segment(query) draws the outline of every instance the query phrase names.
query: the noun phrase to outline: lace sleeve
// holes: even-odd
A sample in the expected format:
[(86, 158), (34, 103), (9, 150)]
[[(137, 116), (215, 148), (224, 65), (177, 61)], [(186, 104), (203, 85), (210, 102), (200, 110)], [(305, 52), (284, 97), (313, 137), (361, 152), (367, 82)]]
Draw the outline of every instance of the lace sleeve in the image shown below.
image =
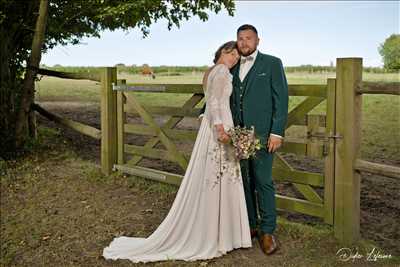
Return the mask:
[(206, 104), (208, 106), (210, 119), (212, 125), (222, 124), (222, 120), (221, 113), (222, 108), (221, 101), (227, 86), (229, 86), (230, 82), (229, 75), (229, 71), (227, 67), (221, 64), (221, 65), (216, 66), (215, 74), (212, 80), (211, 79), (210, 87), (208, 91), (208, 96)]

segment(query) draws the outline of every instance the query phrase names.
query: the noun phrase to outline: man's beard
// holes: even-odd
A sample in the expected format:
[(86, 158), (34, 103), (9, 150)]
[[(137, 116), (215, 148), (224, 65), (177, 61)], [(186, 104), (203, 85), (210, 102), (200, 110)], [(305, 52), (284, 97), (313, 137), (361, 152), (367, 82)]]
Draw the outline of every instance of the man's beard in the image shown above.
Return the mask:
[(249, 56), (250, 55), (255, 52), (255, 50), (258, 48), (254, 48), (254, 49), (247, 53), (242, 53), (244, 52), (240, 51), (240, 54), (245, 57)]

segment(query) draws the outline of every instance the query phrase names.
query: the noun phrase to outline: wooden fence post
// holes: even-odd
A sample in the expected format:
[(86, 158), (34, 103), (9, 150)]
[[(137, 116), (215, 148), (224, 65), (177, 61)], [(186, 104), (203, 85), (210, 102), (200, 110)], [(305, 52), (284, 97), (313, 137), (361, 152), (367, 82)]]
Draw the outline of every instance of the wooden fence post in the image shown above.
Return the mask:
[[(325, 143), (325, 150), (326, 156), (324, 160), (324, 204), (325, 212), (324, 221), (329, 224), (334, 225), (334, 204), (335, 170), (335, 146), (336, 142), (334, 138), (328, 138), (327, 143)], [(335, 131), (336, 123), (336, 79), (327, 79), (327, 89), (326, 112), (326, 121), (325, 136), (332, 137), (336, 135), (336, 129)]]
[(320, 119), (321, 119), (320, 115), (311, 114), (307, 114), (306, 118), (307, 122), (307, 135), (310, 136), (309, 141), (306, 146), (307, 156), (314, 157), (319, 157), (322, 153), (322, 148), (320, 140), (317, 139), (319, 138), (315, 138), (312, 136), (320, 134), (319, 127), (320, 129)]
[[(124, 136), (125, 138), (124, 129), (126, 121), (126, 115), (124, 111), (124, 106), (126, 102), (126, 97), (125, 97), (123, 92), (121, 91), (117, 91), (117, 140), (117, 161), (119, 165), (123, 165), (125, 163), (124, 152)], [(126, 80), (124, 79), (122, 80), (118, 80), (117, 83), (119, 85), (126, 85)]]
[(340, 136), (336, 143), (335, 160), (335, 198), (334, 231), (335, 237), (345, 244), (350, 244), (358, 240), (360, 236), (360, 175), (355, 171), (354, 166), (356, 160), (359, 156), (360, 140), (361, 104), (361, 95), (357, 94), (356, 91), (362, 81), (362, 58), (338, 58), (336, 68), (336, 134)]
[(116, 83), (117, 75), (117, 69), (114, 67), (107, 67), (103, 69), (101, 77), (101, 86), (102, 84), (101, 93), (101, 164), (102, 172), (107, 175), (111, 174), (113, 166), (116, 162), (117, 158), (117, 126), (116, 97), (116, 93), (111, 86)]

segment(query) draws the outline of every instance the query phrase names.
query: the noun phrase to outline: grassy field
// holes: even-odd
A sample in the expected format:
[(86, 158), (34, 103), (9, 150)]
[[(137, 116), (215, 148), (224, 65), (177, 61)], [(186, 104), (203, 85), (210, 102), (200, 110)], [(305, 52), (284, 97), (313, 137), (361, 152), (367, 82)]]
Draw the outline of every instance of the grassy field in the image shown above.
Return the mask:
[[(362, 147), (361, 154), (363, 158), (378, 161), (388, 161), (392, 164), (400, 165), (400, 97), (385, 95), (364, 95), (363, 100)], [(40, 102), (43, 101), (63, 101), (100, 102), (99, 93), (100, 87), (98, 83), (89, 81), (79, 80), (69, 80), (50, 77), (43, 77), (40, 81), (36, 83), (36, 100)], [(128, 83), (138, 82), (139, 83), (200, 83), (202, 77), (202, 73), (189, 73), (179, 76), (159, 76), (154, 80), (150, 78), (139, 75), (130, 75), (125, 73), (121, 73), (117, 75), (119, 79), (126, 79)], [(183, 94), (141, 93), (136, 93), (140, 101), (146, 105), (181, 106), (190, 96)], [(335, 73), (310, 74), (308, 73), (288, 73), (287, 77), (289, 84), (325, 84), (327, 78), (335, 77)], [(399, 82), (400, 78), (398, 74), (387, 74), (363, 73), (363, 81)], [(324, 114), (325, 110), (325, 103), (323, 102), (310, 113), (315, 114)], [(292, 108), (304, 98), (302, 97), (290, 97), (290, 109)], [(203, 102), (198, 104), (201, 106)]]
[[(99, 87), (98, 83), (84, 80), (69, 80), (43, 76), (41, 80), (36, 83), (36, 96), (39, 101), (54, 100), (60, 100), (67, 101), (70, 99), (76, 101), (100, 101), (99, 96)], [(128, 83), (148, 83), (197, 84), (201, 83), (202, 77), (202, 73), (189, 73), (179, 76), (158, 76), (154, 79), (140, 75), (132, 75), (124, 73), (118, 73), (118, 79), (126, 79)], [(326, 79), (335, 77), (335, 73), (312, 74), (306, 73), (288, 73), (287, 77), (289, 84), (326, 84)], [(400, 81), (399, 74), (391, 73), (387, 74), (363, 73), (363, 81), (376, 81), (389, 82)], [(182, 96), (173, 99), (175, 100), (169, 103), (175, 105), (179, 105), (186, 99)], [(146, 102), (158, 101), (157, 99), (147, 98), (144, 94), (140, 94)], [(148, 96), (154, 95), (153, 93)], [(159, 97), (156, 93), (155, 96)]]

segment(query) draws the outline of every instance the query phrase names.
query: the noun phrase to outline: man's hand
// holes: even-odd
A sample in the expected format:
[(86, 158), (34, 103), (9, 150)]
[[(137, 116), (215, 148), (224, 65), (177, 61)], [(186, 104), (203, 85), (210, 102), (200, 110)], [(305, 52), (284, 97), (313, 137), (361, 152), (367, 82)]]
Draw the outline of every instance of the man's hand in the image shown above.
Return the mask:
[(282, 144), (283, 140), (284, 139), (277, 136), (271, 135), (270, 135), (268, 139), (267, 148), (268, 152), (271, 153), (275, 152)]

